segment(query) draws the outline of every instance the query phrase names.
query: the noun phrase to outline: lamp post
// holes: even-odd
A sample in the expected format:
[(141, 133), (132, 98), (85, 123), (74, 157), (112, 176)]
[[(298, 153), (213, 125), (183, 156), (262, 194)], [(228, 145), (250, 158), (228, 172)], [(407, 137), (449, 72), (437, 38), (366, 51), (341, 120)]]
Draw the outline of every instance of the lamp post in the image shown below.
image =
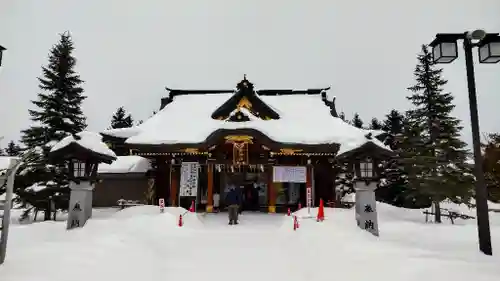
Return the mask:
[(436, 37), (430, 44), (433, 49), (432, 54), (435, 63), (450, 63), (458, 57), (457, 44), (457, 40), (463, 40), (463, 45), (465, 56), (467, 79), (472, 133), (474, 158), (475, 162), (474, 168), (474, 172), (476, 179), (476, 205), (479, 245), (480, 250), (487, 255), (492, 255), (492, 251), (487, 198), (487, 192), (482, 165), (482, 158), (480, 144), (479, 124), (473, 59), (472, 50), (476, 46), (478, 49), (479, 63), (496, 63), (500, 62), (500, 37), (498, 33), (487, 33), (482, 30), (476, 30), (472, 32), (458, 33), (438, 33)]

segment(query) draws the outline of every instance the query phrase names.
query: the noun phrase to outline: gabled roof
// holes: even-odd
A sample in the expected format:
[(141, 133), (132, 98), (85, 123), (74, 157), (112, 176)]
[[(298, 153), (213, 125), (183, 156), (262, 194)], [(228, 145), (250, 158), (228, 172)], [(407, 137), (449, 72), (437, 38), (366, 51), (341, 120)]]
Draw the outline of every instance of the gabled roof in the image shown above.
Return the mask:
[[(344, 148), (356, 148), (368, 142), (372, 142), (381, 148), (386, 149), (382, 143), (376, 139), (367, 140), (365, 136), (368, 131), (354, 127), (337, 117), (334, 106), (335, 98), (328, 94), (329, 87), (322, 89), (298, 90), (256, 90), (253, 94), (255, 98), (269, 109), (276, 113), (279, 119), (271, 120), (251, 119), (245, 122), (228, 122), (211, 118), (216, 113), (222, 112), (228, 116), (234, 111), (236, 106), (232, 100), (239, 93), (234, 91), (210, 91), (206, 93), (202, 91), (188, 91), (172, 90), (167, 98), (162, 100), (162, 109), (156, 114), (142, 124), (132, 128), (110, 130), (102, 132), (103, 135), (126, 138), (126, 143), (137, 145), (190, 144), (201, 144), (213, 137), (216, 132), (241, 132), (258, 131), (274, 142), (291, 145), (295, 144), (312, 145), (340, 145), (340, 151)], [(224, 107), (232, 102), (232, 106)]]

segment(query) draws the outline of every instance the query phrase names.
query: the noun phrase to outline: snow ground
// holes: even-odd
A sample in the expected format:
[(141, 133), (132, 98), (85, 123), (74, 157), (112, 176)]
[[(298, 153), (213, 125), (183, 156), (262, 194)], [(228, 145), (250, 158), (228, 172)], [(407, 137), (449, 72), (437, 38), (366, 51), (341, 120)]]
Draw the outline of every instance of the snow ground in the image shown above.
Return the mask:
[[(478, 253), (476, 228), (474, 219), (453, 225), (446, 221), (441, 225), (425, 224), (421, 210), (404, 210), (378, 203), (381, 236), (377, 238), (358, 229), (354, 220), (354, 210), (326, 209), (327, 220), (320, 224), (311, 219), (300, 219), (300, 229), (293, 231), (292, 218), (279, 214), (242, 213), (240, 226), (228, 226), (226, 214), (185, 214), (183, 228), (177, 226), (178, 216), (186, 210), (178, 208), (168, 208), (162, 215), (155, 206), (134, 207), (121, 211), (112, 210), (95, 212), (94, 218), (82, 229), (66, 231), (64, 222), (49, 222), (11, 226), (7, 260), (0, 268), (1, 281), (134, 280), (290, 280), (427, 280), (500, 280), (500, 255), (488, 257)], [(490, 213), (494, 253), (500, 246), (500, 213)], [(304, 209), (296, 213), (300, 217), (307, 213)]]

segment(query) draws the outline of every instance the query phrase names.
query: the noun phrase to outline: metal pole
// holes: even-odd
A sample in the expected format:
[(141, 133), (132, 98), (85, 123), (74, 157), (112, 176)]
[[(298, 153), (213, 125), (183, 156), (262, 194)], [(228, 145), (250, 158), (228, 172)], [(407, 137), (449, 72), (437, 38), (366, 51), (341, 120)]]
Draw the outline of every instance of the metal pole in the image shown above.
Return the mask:
[(12, 207), (12, 199), (13, 195), (14, 179), (19, 168), (21, 164), (20, 158), (11, 158), (11, 162), (8, 168), (6, 175), (6, 197), (3, 216), (2, 219), (2, 224), (0, 240), (0, 265), (5, 261), (7, 244), (8, 235), (10, 222), (10, 211)]
[(464, 46), (467, 76), (469, 100), (471, 123), (473, 143), (474, 161), (475, 159), (474, 170), (476, 180), (475, 185), (476, 193), (476, 200), (477, 222), (479, 243), (479, 247), (482, 252), (487, 255), (492, 255), (492, 251), (488, 210), (487, 191), (482, 165), (483, 164), (480, 145), (479, 123), (478, 114), (476, 91), (473, 60), (471, 39), (466, 36), (464, 39)]

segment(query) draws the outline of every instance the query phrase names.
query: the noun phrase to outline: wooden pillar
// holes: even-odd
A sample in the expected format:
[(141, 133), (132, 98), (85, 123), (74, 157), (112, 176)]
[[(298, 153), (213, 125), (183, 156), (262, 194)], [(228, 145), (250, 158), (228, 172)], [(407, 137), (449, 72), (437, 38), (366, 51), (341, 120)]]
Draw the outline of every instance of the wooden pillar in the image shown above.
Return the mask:
[(273, 167), (272, 165), (268, 165), (268, 181), (267, 185), (268, 189), (268, 212), (271, 213), (276, 213), (276, 194), (275, 187), (273, 181)]
[(178, 174), (181, 174), (176, 172), (176, 167), (175, 169), (174, 165), (170, 165), (170, 200), (171, 206), (177, 206), (178, 204), (177, 196), (178, 192), (179, 184)]
[(209, 213), (213, 212), (213, 195), (214, 175), (214, 166), (212, 163), (208, 163), (207, 166), (207, 199), (206, 212)]

